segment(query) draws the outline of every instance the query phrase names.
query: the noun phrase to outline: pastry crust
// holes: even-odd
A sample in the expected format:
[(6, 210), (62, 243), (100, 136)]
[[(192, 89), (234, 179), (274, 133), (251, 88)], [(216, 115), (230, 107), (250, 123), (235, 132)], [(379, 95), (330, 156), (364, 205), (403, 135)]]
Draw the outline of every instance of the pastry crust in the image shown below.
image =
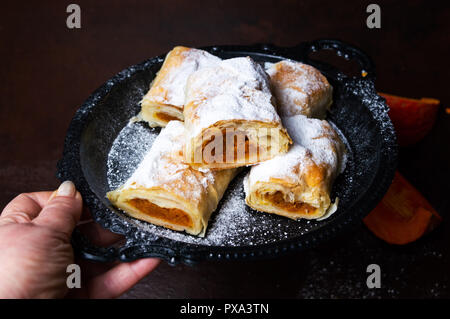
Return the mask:
[(309, 219), (317, 219), (329, 215), (331, 208), (335, 210), (336, 206), (331, 204), (330, 193), (334, 179), (345, 168), (345, 147), (339, 136), (329, 123), (323, 120), (309, 119), (302, 115), (298, 115), (282, 119), (294, 142), (289, 152), (253, 167), (244, 180), (244, 187), (246, 194), (246, 203), (253, 208), (260, 211), (284, 216), (294, 219), (304, 218)]
[(195, 168), (224, 169), (255, 164), (286, 152), (292, 141), (284, 128), (275, 108), (273, 97), (271, 93), (267, 75), (261, 66), (248, 57), (241, 57), (221, 61), (218, 65), (202, 69), (192, 74), (188, 80), (186, 92), (186, 102), (184, 110), (185, 124), (187, 133), (186, 140), (185, 161)]
[(150, 126), (166, 126), (170, 120), (178, 120), (183, 121), (183, 112), (185, 97), (185, 88), (188, 77), (194, 72), (200, 68), (215, 64), (222, 59), (212, 55), (205, 51), (181, 46), (177, 46), (168, 53), (162, 66), (156, 77), (152, 83), (150, 89), (141, 101), (141, 117), (148, 122)]
[(229, 183), (234, 177), (237, 171), (236, 169), (218, 171), (214, 172), (207, 170), (200, 172), (183, 163), (184, 127), (183, 123), (179, 121), (171, 121), (161, 132), (154, 142), (150, 150), (131, 177), (119, 188), (108, 193), (107, 197), (113, 205), (123, 210), (132, 217), (174, 230), (182, 231), (203, 237), (205, 233), (211, 213), (215, 210)]
[(274, 64), (265, 64), (268, 75), (269, 73), (272, 90), (277, 99), (277, 108), (278, 112), (281, 117), (297, 115), (303, 115), (314, 118), (325, 119), (326, 112), (332, 103), (332, 97), (333, 89), (326, 78), (319, 70), (309, 65), (289, 60), (284, 60)]

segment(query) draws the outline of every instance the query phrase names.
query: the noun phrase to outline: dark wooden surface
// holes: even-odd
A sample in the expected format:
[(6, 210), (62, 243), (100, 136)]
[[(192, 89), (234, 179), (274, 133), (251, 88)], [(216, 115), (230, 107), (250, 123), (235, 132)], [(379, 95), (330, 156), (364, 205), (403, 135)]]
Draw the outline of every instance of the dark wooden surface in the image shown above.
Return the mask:
[[(444, 218), (441, 227), (416, 243), (402, 247), (389, 246), (376, 238), (363, 226), (315, 249), (273, 260), (244, 262), (203, 263), (195, 267), (162, 265), (123, 297), (128, 298), (159, 297), (313, 297), (450, 297), (450, 267), (449, 185), (449, 150), (450, 116), (444, 112), (445, 106), (450, 106), (450, 92), (448, 88), (450, 17), (449, 5), (439, 1), (378, 1), (382, 11), (382, 29), (370, 30), (365, 26), (367, 1), (124, 1), (10, 1), (0, 3), (0, 207), (4, 205), (20, 192), (56, 189), (55, 166), (61, 154), (66, 129), (75, 111), (92, 91), (113, 75), (128, 66), (168, 51), (175, 45), (200, 46), (219, 44), (248, 44), (266, 42), (287, 46), (318, 38), (338, 38), (360, 47), (373, 57), (377, 67), (377, 90), (412, 97), (434, 97), (442, 100), (437, 122), (432, 132), (420, 143), (412, 147), (401, 149), (399, 170), (425, 195)], [(66, 29), (66, 5), (77, 2), (82, 9), (82, 27), (79, 31)], [(371, 263), (380, 264), (382, 272), (382, 289), (371, 290), (366, 287), (366, 266)]]

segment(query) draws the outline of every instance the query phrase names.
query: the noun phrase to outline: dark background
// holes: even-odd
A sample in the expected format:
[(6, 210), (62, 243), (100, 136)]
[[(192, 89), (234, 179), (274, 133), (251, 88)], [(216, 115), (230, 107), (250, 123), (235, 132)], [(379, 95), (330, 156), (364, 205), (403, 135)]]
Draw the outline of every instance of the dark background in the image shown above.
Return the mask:
[[(248, 44), (264, 42), (287, 46), (319, 38), (338, 38), (360, 47), (374, 59), (377, 67), (377, 90), (384, 92), (418, 98), (423, 96), (438, 98), (442, 103), (436, 124), (431, 133), (419, 144), (400, 150), (399, 171), (425, 195), (444, 218), (444, 223), (432, 233), (412, 244), (400, 247), (389, 246), (375, 237), (363, 226), (315, 249), (272, 260), (239, 262), (204, 262), (195, 267), (181, 266), (173, 267), (163, 264), (128, 293), (124, 298), (147, 297), (256, 297), (342, 298), (377, 297), (450, 297), (450, 267), (449, 185), (449, 159), (450, 116), (444, 112), (450, 105), (450, 90), (448, 86), (450, 47), (450, 7), (445, 1), (376, 1), (381, 7), (382, 29), (368, 29), (365, 24), (368, 1), (85, 1), (72, 1), (1, 1), (0, 9), (0, 207), (4, 206), (19, 193), (55, 189), (59, 184), (55, 176), (55, 165), (61, 155), (65, 132), (75, 111), (92, 92), (110, 77), (128, 66), (168, 51), (177, 44), (196, 47), (217, 44)], [(75, 2), (81, 6), (82, 28), (70, 30), (66, 26), (66, 5)], [(366, 285), (366, 266), (372, 263), (380, 264), (382, 273), (382, 288), (370, 290)]]

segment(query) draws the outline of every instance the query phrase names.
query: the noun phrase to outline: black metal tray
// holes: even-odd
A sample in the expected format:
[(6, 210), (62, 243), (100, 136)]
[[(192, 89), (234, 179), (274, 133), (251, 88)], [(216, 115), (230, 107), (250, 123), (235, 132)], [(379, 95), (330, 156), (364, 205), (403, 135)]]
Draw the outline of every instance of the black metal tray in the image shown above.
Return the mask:
[[(350, 156), (346, 170), (335, 182), (332, 195), (340, 198), (338, 211), (328, 219), (321, 221), (295, 221), (271, 214), (259, 213), (243, 205), (227, 207), (230, 200), (244, 200), (241, 182), (244, 172), (231, 183), (218, 209), (213, 215), (205, 239), (179, 233), (133, 219), (112, 207), (105, 197), (106, 192), (124, 180), (132, 172), (125, 172), (124, 161), (139, 161), (139, 155), (135, 149), (118, 148), (122, 153), (111, 159), (111, 150), (117, 137), (126, 130), (130, 130), (128, 138), (134, 134), (156, 135), (159, 131), (137, 123), (129, 127), (129, 119), (138, 113), (140, 108), (138, 104), (164, 60), (164, 56), (156, 57), (123, 70), (95, 91), (79, 109), (72, 120), (65, 141), (63, 156), (58, 164), (57, 175), (60, 180), (72, 180), (80, 191), (96, 222), (115, 233), (122, 234), (126, 237), (126, 243), (120, 248), (103, 248), (94, 246), (76, 229), (71, 239), (75, 251), (88, 259), (100, 261), (129, 261), (144, 257), (159, 257), (171, 264), (180, 263), (193, 264), (202, 260), (261, 258), (272, 257), (313, 246), (357, 225), (379, 202), (391, 183), (397, 163), (397, 148), (394, 130), (387, 113), (388, 109), (383, 98), (377, 95), (374, 85), (375, 71), (371, 59), (357, 48), (336, 40), (318, 40), (287, 48), (264, 44), (245, 46), (215, 46), (202, 48), (222, 58), (249, 56), (259, 62), (276, 62), (283, 59), (292, 59), (313, 65), (323, 72), (334, 87), (333, 105), (327, 117), (338, 129), (345, 139)], [(361, 76), (350, 77), (329, 64), (313, 60), (308, 55), (318, 50), (331, 50), (348, 60), (357, 60), (361, 69)], [(122, 172), (115, 181), (111, 181), (110, 170)]]

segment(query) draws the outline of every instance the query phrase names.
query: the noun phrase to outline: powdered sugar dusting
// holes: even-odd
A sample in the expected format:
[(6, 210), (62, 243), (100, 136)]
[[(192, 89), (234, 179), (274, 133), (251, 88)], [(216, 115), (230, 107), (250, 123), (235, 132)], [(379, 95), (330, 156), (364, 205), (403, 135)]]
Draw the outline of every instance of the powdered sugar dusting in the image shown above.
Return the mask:
[(339, 160), (345, 158), (345, 147), (340, 138), (330, 124), (326, 120), (311, 119), (301, 115), (297, 115), (295, 116), (283, 118), (283, 122), (290, 135), (294, 142), (302, 146), (310, 151), (316, 164), (325, 164), (330, 167), (339, 171), (343, 171), (345, 168), (345, 160)]
[(218, 63), (221, 59), (205, 51), (197, 49), (177, 47), (169, 53), (168, 58), (173, 51), (181, 51), (175, 59), (181, 60), (175, 65), (177, 66), (171, 68), (170, 72), (166, 73), (164, 77), (159, 79), (157, 88), (151, 89), (144, 99), (148, 99), (159, 103), (168, 104), (182, 108), (183, 108), (185, 100), (185, 89), (188, 78), (192, 73), (204, 67), (210, 66)]
[(252, 167), (249, 176), (249, 186), (257, 182), (268, 182), (272, 178), (277, 178), (289, 180), (294, 184), (299, 178), (299, 176), (294, 169), (294, 166), (300, 165), (300, 170), (308, 157), (308, 150), (304, 147), (298, 144), (294, 144), (287, 153), (275, 157)]
[(150, 149), (160, 130), (157, 128), (150, 128), (142, 123), (136, 122), (132, 119), (121, 131), (114, 141), (108, 154), (107, 167), (107, 174), (108, 184), (111, 190), (119, 187), (134, 173), (139, 164)]
[(267, 75), (261, 66), (248, 57), (240, 57), (221, 61), (217, 66), (204, 68), (192, 74), (188, 82), (186, 98), (186, 104), (197, 105), (191, 110), (185, 110), (186, 123), (192, 128), (190, 135), (197, 136), (202, 129), (209, 127), (219, 121), (230, 120), (245, 120), (280, 123), (280, 119), (275, 109)]
[(332, 87), (318, 69), (309, 65), (294, 61), (288, 60), (284, 60), (275, 64), (265, 64), (266, 71), (270, 77), (270, 82), (272, 86), (273, 92), (277, 99), (278, 109), (279, 116), (291, 116), (299, 114), (305, 115), (309, 117), (315, 117), (324, 118), (327, 107), (331, 104)]
[[(249, 169), (245, 169), (242, 173), (237, 176), (229, 185), (217, 209), (212, 215), (204, 238), (199, 237), (175, 231), (134, 219), (125, 214), (121, 216), (136, 225), (143, 231), (150, 236), (169, 238), (176, 241), (211, 246), (228, 246), (232, 247), (246, 245), (250, 246), (271, 243), (287, 239), (307, 233), (318, 226), (319, 222), (303, 220), (295, 221), (279, 216), (257, 212), (245, 204), (243, 180)], [(110, 190), (114, 189), (125, 183), (133, 173), (150, 149), (161, 129), (155, 128), (149, 128), (146, 124), (135, 122), (130, 122), (122, 130), (116, 138), (110, 150), (108, 157), (108, 170), (107, 177)], [(346, 196), (339, 194), (341, 198)]]
[[(302, 177), (297, 173), (302, 170), (302, 165), (309, 165), (312, 161), (319, 165), (326, 165), (330, 171), (338, 172), (343, 171), (345, 163), (343, 159), (345, 152), (345, 147), (340, 138), (334, 130), (326, 121), (315, 119), (310, 119), (302, 115), (283, 118), (283, 122), (294, 143), (294, 144), (286, 154), (279, 155), (272, 159), (259, 164), (251, 169), (249, 177), (249, 181), (251, 185), (259, 181), (268, 181), (272, 178), (288, 179), (293, 183), (298, 183), (298, 179)], [(299, 164), (300, 166), (296, 169)]]
[[(211, 217), (205, 238), (201, 238), (184, 233), (175, 231), (134, 219), (124, 214), (121, 216), (136, 225), (149, 236), (162, 237), (181, 242), (212, 246), (235, 246), (267, 244), (303, 235), (322, 226), (324, 222), (304, 220), (295, 221), (279, 216), (257, 212), (245, 205), (243, 180), (248, 171), (247, 169), (230, 184), (216, 210)], [(114, 189), (126, 182), (133, 173), (148, 152), (159, 132), (158, 128), (150, 128), (146, 125), (141, 123), (129, 123), (118, 135), (111, 148), (108, 158), (108, 170), (107, 177), (110, 188)], [(333, 191), (332, 198), (337, 196), (348, 203), (352, 188), (341, 188), (340, 185), (352, 185), (352, 177), (354, 173), (353, 161), (349, 168), (339, 178), (337, 190)], [(206, 177), (198, 181), (205, 186), (208, 182)], [(263, 77), (268, 77), (263, 73)]]
[(243, 244), (251, 246), (287, 239), (291, 236), (293, 232), (300, 235), (309, 231), (313, 225), (308, 222), (298, 222), (292, 221), (288, 223), (281, 217), (274, 215), (270, 215), (254, 211), (245, 204), (242, 182), (244, 175), (240, 174), (232, 183), (227, 191), (218, 208), (211, 218), (206, 234), (204, 238), (189, 235), (185, 233), (177, 232), (137, 220), (134, 222), (145, 230), (161, 237), (167, 237), (173, 240), (195, 244), (199, 244), (211, 246), (242, 246)]
[(184, 144), (184, 126), (182, 122), (178, 121), (170, 121), (154, 141), (152, 146), (130, 178), (126, 181), (123, 187), (125, 189), (130, 189), (142, 187), (147, 188), (159, 187), (175, 193), (180, 196), (197, 202), (201, 200), (203, 194), (206, 190), (208, 186), (215, 182), (214, 174), (210, 171), (202, 172), (195, 171), (188, 165), (182, 162), (183, 156), (182, 152)]

